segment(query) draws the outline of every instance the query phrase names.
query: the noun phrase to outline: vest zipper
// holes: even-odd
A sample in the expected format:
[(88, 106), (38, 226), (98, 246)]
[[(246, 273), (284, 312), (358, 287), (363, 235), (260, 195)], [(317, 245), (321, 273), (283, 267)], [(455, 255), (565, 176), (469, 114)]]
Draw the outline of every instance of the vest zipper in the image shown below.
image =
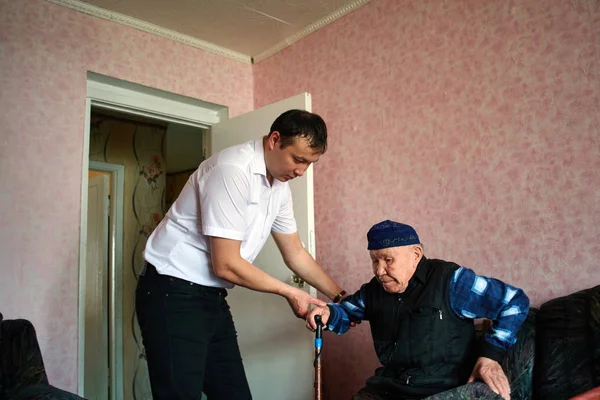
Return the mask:
[(397, 338), (398, 334), (397, 329), (398, 321), (400, 314), (400, 308), (402, 304), (402, 299), (399, 294), (398, 296), (396, 308), (396, 317), (394, 323), (394, 348), (397, 342)]
[(439, 319), (442, 320), (443, 320), (443, 314), (442, 309), (439, 309), (435, 307), (431, 307), (431, 310), (438, 313), (439, 315)]
[(388, 360), (388, 364), (392, 361), (396, 349), (397, 341), (397, 334), (398, 336), (397, 329), (398, 321), (400, 313), (400, 309), (402, 302), (402, 298), (398, 295), (396, 307), (396, 318), (394, 319), (393, 328), (393, 347), (392, 351)]

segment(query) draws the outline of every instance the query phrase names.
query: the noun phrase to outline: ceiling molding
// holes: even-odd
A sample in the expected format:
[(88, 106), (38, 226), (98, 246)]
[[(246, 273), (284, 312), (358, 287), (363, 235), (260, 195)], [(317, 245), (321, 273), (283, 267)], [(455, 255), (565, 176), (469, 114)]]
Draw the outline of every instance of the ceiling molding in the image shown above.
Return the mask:
[(252, 57), (253, 63), (257, 63), (268, 58), (310, 34), (337, 20), (371, 1), (372, 0), (357, 0), (338, 9), (332, 13), (317, 21), (307, 26), (297, 33), (285, 39), (274, 46)]
[(168, 29), (122, 14), (101, 8), (79, 0), (46, 0), (47, 1), (59, 5), (96, 17), (117, 23), (187, 45), (204, 50), (208, 52), (246, 63), (256, 63), (264, 60), (312, 33), (330, 24), (371, 1), (372, 0), (356, 0), (340, 8), (319, 20), (307, 26), (295, 34), (288, 37), (277, 44), (253, 57), (203, 40)]
[(244, 54), (183, 34), (134, 18), (115, 12), (111, 11), (77, 0), (45, 0), (52, 3), (70, 8), (83, 13), (124, 25), (149, 33), (153, 34), (212, 53), (246, 63), (252, 63), (252, 58), (248, 55)]

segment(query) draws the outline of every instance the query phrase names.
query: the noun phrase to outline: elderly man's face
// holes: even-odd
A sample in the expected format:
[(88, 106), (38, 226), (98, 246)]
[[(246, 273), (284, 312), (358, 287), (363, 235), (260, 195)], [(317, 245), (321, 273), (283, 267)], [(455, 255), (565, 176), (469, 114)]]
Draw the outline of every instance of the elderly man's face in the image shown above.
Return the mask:
[(372, 262), (372, 266), (374, 274), (381, 284), (386, 292), (391, 293), (403, 293), (407, 288), (409, 280), (411, 279), (422, 256), (423, 252), (421, 247), (416, 245), (395, 247), (378, 250), (373, 250), (369, 251)]

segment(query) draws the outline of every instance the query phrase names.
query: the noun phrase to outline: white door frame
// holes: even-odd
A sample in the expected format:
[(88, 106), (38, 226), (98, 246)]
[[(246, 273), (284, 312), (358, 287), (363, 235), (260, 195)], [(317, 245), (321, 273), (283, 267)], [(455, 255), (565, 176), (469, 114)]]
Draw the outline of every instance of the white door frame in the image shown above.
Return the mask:
[[(79, 257), (79, 295), (78, 318), (78, 394), (83, 397), (84, 385), (85, 315), (85, 299), (87, 230), (88, 172), (91, 164), (89, 160), (90, 122), (92, 106), (188, 125), (204, 128), (209, 128), (220, 121), (228, 118), (228, 111), (227, 107), (148, 87), (89, 72), (87, 76), (87, 90), (82, 165), (80, 242)], [(110, 365), (117, 368), (111, 371), (111, 400), (123, 399), (123, 371), (121, 358), (121, 365)], [(122, 343), (122, 318), (117, 323), (121, 330), (121, 335), (109, 344), (115, 362), (122, 353), (122, 344), (119, 348), (118, 343)], [(122, 317), (121, 307), (117, 307), (113, 315)], [(117, 291), (116, 281), (110, 279)], [(122, 247), (122, 236), (118, 245)], [(122, 293), (114, 292), (120, 295), (122, 299)], [(121, 379), (120, 384), (117, 378)]]
[(110, 399), (116, 399), (123, 398), (123, 339), (122, 300), (123, 276), (123, 230), (124, 184), (125, 167), (122, 165), (93, 161), (89, 161), (89, 170), (101, 171), (110, 173), (110, 224), (109, 228), (110, 238), (110, 254), (108, 282), (109, 296), (109, 320), (110, 388)]

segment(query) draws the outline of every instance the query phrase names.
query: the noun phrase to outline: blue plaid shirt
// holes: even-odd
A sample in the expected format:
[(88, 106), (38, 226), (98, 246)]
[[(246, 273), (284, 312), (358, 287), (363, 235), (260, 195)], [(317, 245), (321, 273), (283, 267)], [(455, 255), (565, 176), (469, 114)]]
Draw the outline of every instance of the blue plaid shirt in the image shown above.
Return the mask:
[[(484, 342), (480, 356), (488, 357), (500, 362), (504, 355), (506, 350), (516, 342), (516, 335), (527, 315), (529, 308), (529, 299), (522, 290), (495, 279), (476, 275), (471, 269), (461, 267), (456, 270), (450, 283), (450, 306), (457, 316), (467, 319), (486, 318), (495, 321), (492, 327), (483, 337)], [(329, 303), (330, 315), (327, 324), (327, 328), (337, 334), (342, 334), (348, 331), (351, 322), (357, 322), (364, 319), (366, 306), (365, 299), (366, 283), (355, 293), (347, 297), (339, 304)]]

